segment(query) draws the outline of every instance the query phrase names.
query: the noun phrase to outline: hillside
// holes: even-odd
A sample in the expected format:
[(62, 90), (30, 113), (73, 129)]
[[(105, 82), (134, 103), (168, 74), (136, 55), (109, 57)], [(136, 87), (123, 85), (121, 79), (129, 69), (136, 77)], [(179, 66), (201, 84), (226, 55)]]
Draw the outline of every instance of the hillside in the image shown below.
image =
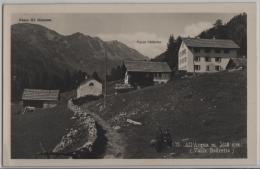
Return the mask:
[(157, 62), (161, 62), (166, 61), (167, 54), (165, 53), (167, 52), (164, 52), (154, 58), (150, 60)]
[(70, 129), (74, 124), (75, 120), (71, 120), (72, 115), (73, 117), (73, 112), (66, 108), (66, 104), (60, 105), (56, 107), (47, 109), (40, 109), (33, 112), (28, 112), (23, 115), (21, 113), (22, 109), (20, 105), (13, 104), (11, 108), (12, 113), (11, 118), (11, 157), (19, 159), (45, 158), (47, 157), (39, 154), (45, 151), (51, 152), (54, 147), (58, 144), (62, 137), (67, 133), (66, 129)]
[(91, 75), (95, 70), (101, 78), (105, 72), (104, 68), (105, 62), (104, 53), (105, 49), (107, 53), (108, 71), (112, 68), (122, 63), (123, 60), (143, 60), (147, 58), (135, 50), (118, 41), (114, 41), (106, 42), (97, 37), (91, 37), (81, 33), (77, 33), (67, 36), (62, 35), (41, 25), (23, 23), (25, 24), (13, 24), (11, 30), (11, 63), (13, 86), (13, 93), (20, 94), (23, 88), (27, 87), (36, 88), (60, 88), (60, 84), (64, 83), (63, 78), (66, 71), (72, 72), (81, 70)]
[(218, 39), (231, 39), (235, 42), (240, 46), (240, 50), (239, 48), (238, 53), (240, 56), (245, 55), (246, 57), (247, 53), (247, 17), (246, 13), (242, 13), (242, 14), (235, 16), (228, 22), (225, 24), (221, 23), (221, 21), (216, 21), (215, 25), (211, 28), (202, 32), (197, 37), (209, 39), (213, 38), (213, 36)]
[[(244, 13), (233, 17), (226, 23), (222, 23), (221, 19), (217, 21), (216, 22), (210, 29), (202, 31), (198, 36), (197, 34), (198, 37), (208, 39), (212, 39), (214, 35), (215, 39), (231, 39), (235, 42), (241, 47), (238, 51), (238, 55), (240, 56), (245, 55), (246, 57), (247, 53), (247, 15)], [(169, 59), (170, 63), (173, 59), (174, 58), (166, 58), (168, 57), (172, 57), (177, 56), (178, 53), (177, 53), (173, 51), (178, 51), (181, 44), (177, 42), (176, 44), (176, 49), (170, 49), (170, 53), (174, 53), (172, 55), (168, 56), (166, 55), (167, 51), (164, 52), (157, 56), (152, 59), (154, 61), (168, 61)], [(178, 41), (179, 37), (178, 36), (177, 41)]]
[[(169, 129), (174, 141), (178, 141), (189, 138), (198, 142), (209, 143), (218, 143), (222, 141), (238, 142), (241, 146), (232, 154), (220, 154), (216, 153), (208, 154), (191, 154), (183, 152), (175, 154), (172, 158), (221, 158), (226, 157), (233, 158), (246, 156), (246, 117), (246, 71), (237, 71), (235, 72), (223, 72), (211, 74), (204, 74), (199, 76), (176, 80), (164, 85), (153, 86), (127, 93), (114, 95), (107, 98), (107, 106), (105, 111), (103, 107), (103, 99), (89, 104), (82, 105), (83, 108), (88, 109), (98, 114), (112, 125), (118, 125), (122, 128), (118, 131), (124, 136), (126, 142), (125, 153), (125, 158), (163, 158), (173, 152), (177, 151), (175, 147), (166, 150), (161, 153), (156, 152), (155, 149), (149, 146), (150, 141), (155, 138), (159, 126), (163, 128)], [(142, 126), (127, 125), (115, 122), (121, 117), (119, 116), (125, 113), (127, 118), (141, 122)]]

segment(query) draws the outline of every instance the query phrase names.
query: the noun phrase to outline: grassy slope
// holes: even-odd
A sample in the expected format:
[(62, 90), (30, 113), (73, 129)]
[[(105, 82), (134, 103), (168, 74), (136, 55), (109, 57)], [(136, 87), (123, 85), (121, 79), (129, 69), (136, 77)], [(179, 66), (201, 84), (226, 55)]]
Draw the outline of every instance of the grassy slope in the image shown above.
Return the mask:
[[(126, 112), (129, 118), (142, 122), (144, 126), (131, 126), (123, 129), (122, 133), (125, 137), (127, 142), (126, 149), (126, 158), (155, 158), (162, 157), (163, 154), (154, 152), (156, 151), (149, 146), (150, 139), (154, 139), (158, 125), (164, 128), (169, 128), (175, 140), (186, 138), (192, 138), (198, 141), (207, 142), (229, 141), (236, 140), (240, 141), (246, 138), (246, 72), (224, 72), (212, 74), (206, 74), (196, 77), (174, 81), (165, 85), (149, 87), (141, 90), (109, 97), (106, 111), (102, 110), (100, 100), (88, 106), (89, 109), (100, 114), (106, 120), (110, 120), (116, 115), (121, 112)], [(212, 157), (219, 157), (216, 155), (212, 155)]]
[(69, 128), (73, 125), (73, 121), (69, 119), (74, 113), (66, 108), (66, 105), (60, 105), (54, 108), (38, 110), (34, 112), (23, 114), (17, 114), (20, 110), (19, 106), (13, 104), (12, 108), (11, 125), (11, 146), (12, 158), (46, 158), (43, 156), (36, 155), (41, 152), (40, 141), (48, 151), (51, 151), (61, 139), (62, 136), (66, 134), (65, 128)]

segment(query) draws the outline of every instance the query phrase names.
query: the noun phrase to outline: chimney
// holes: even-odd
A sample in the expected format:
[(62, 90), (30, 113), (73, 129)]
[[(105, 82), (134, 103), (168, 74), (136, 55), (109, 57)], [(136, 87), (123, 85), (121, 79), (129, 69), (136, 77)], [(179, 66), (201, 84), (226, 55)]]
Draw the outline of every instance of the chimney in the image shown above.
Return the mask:
[(215, 40), (216, 39), (214, 35), (212, 39)]
[(85, 80), (89, 79), (88, 78), (87, 74), (86, 76), (85, 74)]

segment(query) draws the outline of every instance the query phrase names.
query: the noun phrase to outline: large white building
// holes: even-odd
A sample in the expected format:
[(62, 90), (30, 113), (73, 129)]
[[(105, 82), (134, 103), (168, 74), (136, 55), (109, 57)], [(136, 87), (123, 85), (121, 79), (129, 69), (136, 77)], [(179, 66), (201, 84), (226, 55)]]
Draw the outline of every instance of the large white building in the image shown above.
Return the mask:
[(200, 73), (209, 72), (215, 72), (219, 71), (226, 70), (228, 64), (231, 58), (236, 58), (237, 56), (237, 50), (239, 47), (236, 43), (231, 40), (215, 39), (210, 39), (188, 38), (182, 38), (182, 43), (179, 50), (178, 57), (178, 69), (183, 71)]

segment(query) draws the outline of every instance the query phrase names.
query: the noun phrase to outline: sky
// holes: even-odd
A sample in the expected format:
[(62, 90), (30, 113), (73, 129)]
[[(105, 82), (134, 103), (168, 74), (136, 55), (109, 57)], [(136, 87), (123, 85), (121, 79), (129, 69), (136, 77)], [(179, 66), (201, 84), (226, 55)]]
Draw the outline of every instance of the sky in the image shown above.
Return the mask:
[[(160, 54), (166, 50), (169, 37), (172, 33), (176, 38), (177, 36), (188, 37), (186, 36), (194, 37), (204, 30), (211, 28), (217, 19), (221, 19), (225, 23), (229, 21), (234, 16), (239, 14), (237, 13), (133, 13), (129, 14), (125, 13), (111, 13), (107, 14), (101, 13), (69, 14), (62, 13), (58, 14), (14, 14), (12, 17), (12, 24), (19, 23), (33, 23), (42, 25), (63, 35), (69, 35), (78, 32), (94, 37), (98, 37), (104, 41), (117, 40), (124, 43), (128, 46), (137, 50), (144, 55), (152, 58)], [(32, 22), (31, 17), (36, 20)]]

